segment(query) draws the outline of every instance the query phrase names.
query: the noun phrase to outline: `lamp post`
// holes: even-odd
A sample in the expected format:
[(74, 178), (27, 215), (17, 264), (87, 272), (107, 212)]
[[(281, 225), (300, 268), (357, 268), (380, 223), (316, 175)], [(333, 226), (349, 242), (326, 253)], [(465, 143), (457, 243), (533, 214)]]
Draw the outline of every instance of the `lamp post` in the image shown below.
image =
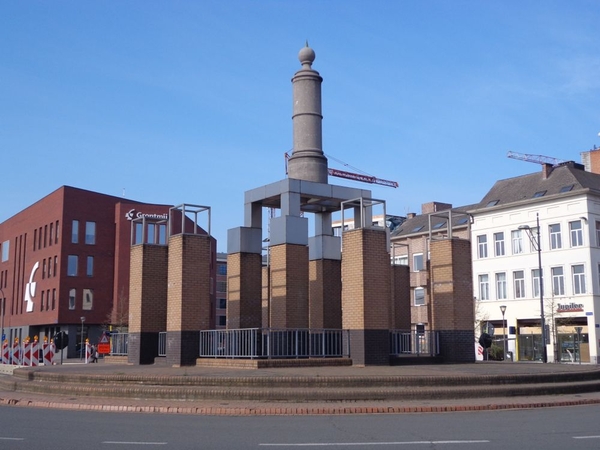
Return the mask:
[(530, 240), (537, 251), (538, 255), (539, 282), (540, 298), (540, 308), (541, 328), (542, 350), (542, 362), (547, 363), (546, 335), (545, 326), (544, 303), (543, 297), (544, 293), (543, 273), (541, 257), (541, 245), (540, 234), (539, 213), (536, 213), (537, 235), (537, 240), (533, 239), (531, 228), (527, 225), (519, 226), (519, 230), (525, 230), (528, 234)]
[(505, 314), (507, 307), (506, 305), (501, 305), (500, 308), (502, 315), (503, 336), (503, 360), (506, 361), (507, 347), (507, 335), (505, 318)]
[(84, 327), (85, 317), (83, 316), (80, 317), (81, 323), (81, 338), (80, 355), (80, 359), (84, 358), (83, 357), (84, 351)]

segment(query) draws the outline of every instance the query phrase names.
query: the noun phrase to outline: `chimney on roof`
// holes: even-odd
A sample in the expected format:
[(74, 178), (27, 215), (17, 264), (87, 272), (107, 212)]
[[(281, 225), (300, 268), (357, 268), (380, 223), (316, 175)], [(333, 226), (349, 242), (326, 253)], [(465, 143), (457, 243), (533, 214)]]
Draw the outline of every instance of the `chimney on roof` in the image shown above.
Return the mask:
[(585, 152), (581, 152), (581, 160), (584, 166), (586, 171), (597, 174), (600, 174), (600, 148), (595, 148)]
[(542, 169), (543, 179), (547, 179), (550, 175), (553, 169), (553, 165), (548, 163), (543, 163), (542, 165)]
[(407, 219), (411, 219), (415, 217), (416, 217), (416, 213), (412, 212), (411, 213), (407, 213)]
[(452, 208), (452, 204), (445, 203), (439, 202), (428, 202), (430, 203), (426, 203), (422, 204), (422, 209), (421, 214), (428, 214), (441, 211), (447, 210)]

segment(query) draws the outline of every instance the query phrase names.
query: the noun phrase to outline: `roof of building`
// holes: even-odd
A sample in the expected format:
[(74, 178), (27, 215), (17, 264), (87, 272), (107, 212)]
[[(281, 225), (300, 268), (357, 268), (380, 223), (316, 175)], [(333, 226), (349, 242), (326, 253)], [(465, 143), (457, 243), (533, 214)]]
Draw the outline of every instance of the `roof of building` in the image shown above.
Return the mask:
[(440, 233), (447, 229), (447, 222), (451, 212), (452, 229), (464, 227), (468, 225), (470, 219), (466, 211), (472, 209), (475, 205), (467, 205), (462, 207), (450, 208), (430, 213), (417, 215), (408, 218), (398, 227), (391, 232), (391, 238), (405, 237), (411, 235), (420, 235), (429, 233), (429, 217), (431, 216), (432, 233)]
[(585, 191), (596, 191), (600, 196), (600, 174), (585, 171), (582, 165), (572, 162), (567, 162), (556, 166), (550, 167), (538, 172), (517, 177), (497, 181), (487, 194), (483, 198), (470, 212), (474, 213), (489, 208), (500, 208), (520, 203), (530, 203), (548, 200), (548, 197), (573, 195)]

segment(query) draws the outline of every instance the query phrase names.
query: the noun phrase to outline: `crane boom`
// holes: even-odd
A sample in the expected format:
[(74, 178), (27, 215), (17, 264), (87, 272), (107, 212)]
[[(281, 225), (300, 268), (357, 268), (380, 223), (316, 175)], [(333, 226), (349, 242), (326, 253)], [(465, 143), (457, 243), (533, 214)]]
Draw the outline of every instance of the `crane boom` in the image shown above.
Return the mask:
[(530, 162), (541, 164), (551, 164), (555, 166), (566, 161), (555, 158), (542, 155), (523, 154), (515, 152), (510, 151), (507, 153), (507, 157), (514, 159)]
[[(350, 179), (356, 181), (382, 185), (395, 188), (398, 188), (399, 186), (398, 182), (389, 180), (381, 179), (367, 174), (363, 174), (352, 172), (345, 171), (337, 169), (328, 168), (328, 174), (335, 177)], [(287, 168), (287, 163), (290, 156), (287, 152), (284, 152), (286, 174), (288, 173)]]
[(395, 181), (387, 180), (378, 178), (373, 176), (355, 173), (329, 168), (328, 171), (329, 175), (353, 180), (363, 182), (382, 185), (395, 188), (398, 188), (399, 184)]

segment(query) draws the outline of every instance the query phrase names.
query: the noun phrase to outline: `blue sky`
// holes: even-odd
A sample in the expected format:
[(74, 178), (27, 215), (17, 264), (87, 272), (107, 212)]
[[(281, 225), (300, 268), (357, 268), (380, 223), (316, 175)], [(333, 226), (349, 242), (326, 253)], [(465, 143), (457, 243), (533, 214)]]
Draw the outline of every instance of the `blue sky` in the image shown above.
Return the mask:
[[(330, 183), (372, 189), (373, 197), (386, 200), (388, 213), (420, 212), (421, 203), (438, 200), (458, 206), (478, 202), (496, 180), (541, 170), (538, 165), (506, 158), (508, 150), (580, 161), (580, 153), (600, 145), (600, 3), (595, 0), (547, 1), (390, 1), (316, 0), (294, 1), (137, 1), (5, 1), (0, 4), (0, 151), (2, 166), (1, 222), (64, 184), (150, 203), (210, 205), (213, 235), (219, 240), (219, 251), (226, 251), (226, 230), (243, 224), (243, 192), (285, 178), (283, 153), (292, 148), (292, 75), (301, 67), (296, 56), (307, 40), (317, 54), (313, 66), (323, 77), (323, 152), (371, 175), (400, 182), (397, 190), (330, 177)], [(329, 167), (345, 168), (330, 158)]]

